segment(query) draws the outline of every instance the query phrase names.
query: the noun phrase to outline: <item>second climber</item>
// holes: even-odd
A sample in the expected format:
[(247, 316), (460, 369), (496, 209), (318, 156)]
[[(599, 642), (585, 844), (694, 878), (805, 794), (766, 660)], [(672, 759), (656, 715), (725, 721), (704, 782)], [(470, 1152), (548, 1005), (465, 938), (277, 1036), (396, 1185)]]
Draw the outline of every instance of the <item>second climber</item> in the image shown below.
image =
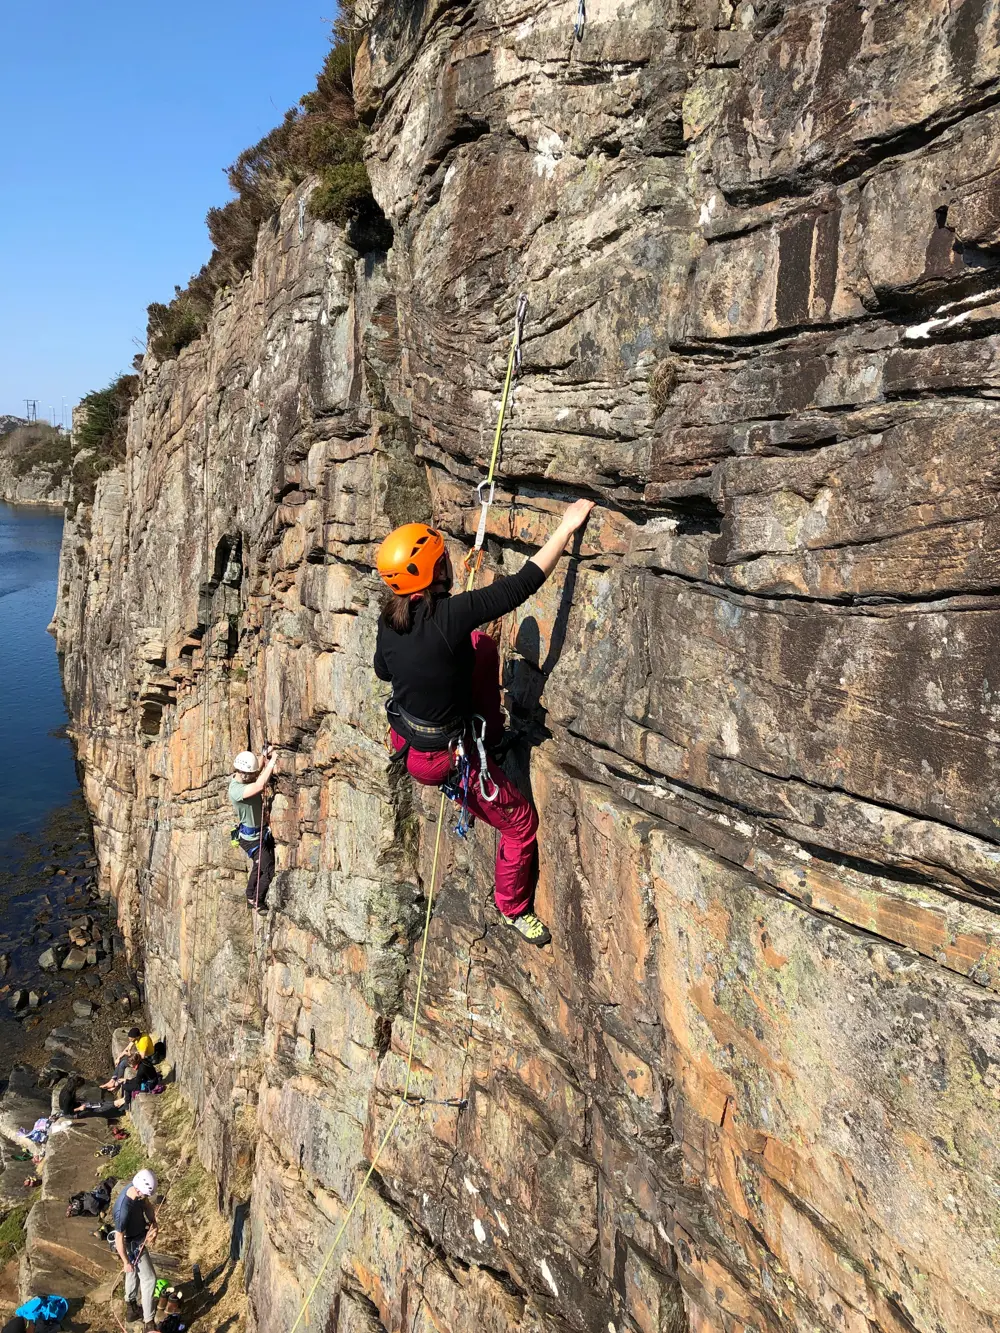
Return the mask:
[(414, 779), (427, 786), (445, 783), (453, 772), (459, 743), (468, 760), (463, 797), (471, 814), (500, 832), (496, 861), (495, 899), (500, 915), (528, 941), (539, 946), (549, 943), (551, 933), (532, 910), (538, 818), (532, 805), (485, 750), (499, 741), (502, 733), (497, 651), (493, 640), (478, 629), (508, 613), (532, 596), (551, 574), (573, 533), (585, 523), (594, 502), (579, 499), (567, 508), (556, 531), (516, 574), (500, 577), (487, 587), (451, 596), (452, 570), (441, 532), (420, 523), (407, 524), (391, 532), (378, 549), (377, 570), (389, 589), (380, 611), (374, 666), (377, 676), (393, 685), (388, 707), (392, 745)]
[(272, 775), (277, 758), (266, 746), (262, 756), (263, 766), (251, 751), (238, 753), (233, 762), (234, 773), (227, 791), (238, 821), (238, 828), (234, 832), (234, 839), (250, 859), (251, 867), (246, 888), (247, 903), (251, 909), (262, 910), (266, 907), (267, 892), (275, 871), (275, 860), (273, 838), (264, 818), (263, 793)]

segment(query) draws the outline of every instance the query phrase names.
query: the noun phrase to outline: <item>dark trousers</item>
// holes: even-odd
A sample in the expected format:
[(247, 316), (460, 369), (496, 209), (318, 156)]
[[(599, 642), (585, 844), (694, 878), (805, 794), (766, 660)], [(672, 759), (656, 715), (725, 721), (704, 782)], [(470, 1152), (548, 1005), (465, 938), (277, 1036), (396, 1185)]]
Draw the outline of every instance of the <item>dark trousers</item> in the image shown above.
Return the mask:
[(258, 838), (251, 840), (240, 837), (239, 842), (241, 848), (251, 860), (251, 868), (246, 887), (246, 897), (249, 906), (259, 909), (265, 909), (268, 890), (275, 871), (275, 859), (273, 839), (269, 830), (265, 830), (263, 839)]
[(130, 1108), (132, 1099), (135, 1094), (140, 1091), (141, 1083), (139, 1079), (126, 1079), (122, 1088), (122, 1094), (124, 1098), (124, 1109), (127, 1113)]

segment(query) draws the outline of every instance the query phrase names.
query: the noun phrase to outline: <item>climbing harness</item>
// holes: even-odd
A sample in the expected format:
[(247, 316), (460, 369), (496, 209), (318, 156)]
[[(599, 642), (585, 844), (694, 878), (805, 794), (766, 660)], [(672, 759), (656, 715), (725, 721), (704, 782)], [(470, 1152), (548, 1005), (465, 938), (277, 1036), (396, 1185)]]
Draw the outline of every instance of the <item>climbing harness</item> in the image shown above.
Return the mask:
[[(467, 743), (471, 734), (479, 759), (478, 785), (484, 802), (492, 803), (500, 791), (489, 774), (485, 741), (487, 723), (481, 715), (474, 715), (466, 721), (444, 726), (418, 719), (399, 706), (391, 695), (385, 704), (390, 731), (395, 731), (404, 741), (404, 745), (395, 750), (387, 736), (387, 748), (390, 752), (390, 763), (402, 764), (411, 748), (426, 752), (448, 750), (453, 756), (460, 775), (470, 771)], [(442, 791), (451, 780), (450, 775), (441, 785)], [(450, 789), (446, 794), (456, 799)]]
[[(433, 1104), (463, 1109), (467, 1104), (466, 1098), (439, 1100), (410, 1094), (416, 1031), (425, 969), (426, 954), (433, 909), (446, 804), (450, 796), (442, 784), (436, 829), (408, 1047), (405, 1077), (399, 1104), (374, 1152), (370, 1164), (349, 1205), (290, 1331), (295, 1333), (304, 1322), (308, 1323), (308, 1307), (320, 1284), (406, 1107)], [(493, 501), (494, 481), (512, 381), (521, 366), (521, 338), (528, 296), (521, 294), (517, 303), (512, 340), (487, 479), (476, 488), (482, 506), (475, 545), (466, 562), (469, 573), (465, 591), (472, 591), (482, 558), (488, 510)], [(484, 772), (490, 784), (485, 746), (485, 720), (476, 718), (482, 725), (475, 739), (480, 761), (480, 782)], [(497, 791), (494, 784), (494, 795), (483, 799), (496, 800)]]
[(585, 0), (578, 0), (578, 4), (577, 15), (574, 24), (574, 32), (576, 40), (582, 42), (586, 23), (586, 13)]

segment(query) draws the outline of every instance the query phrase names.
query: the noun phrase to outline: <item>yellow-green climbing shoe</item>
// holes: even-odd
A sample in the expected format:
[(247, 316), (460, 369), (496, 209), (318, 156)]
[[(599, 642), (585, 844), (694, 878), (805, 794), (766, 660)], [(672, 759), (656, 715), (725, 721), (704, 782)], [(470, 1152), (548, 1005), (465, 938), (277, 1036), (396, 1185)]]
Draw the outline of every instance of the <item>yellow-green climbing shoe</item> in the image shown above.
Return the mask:
[(504, 920), (517, 931), (529, 942), (539, 947), (546, 945), (551, 941), (551, 933), (543, 922), (533, 912), (526, 912), (516, 917), (502, 915)]

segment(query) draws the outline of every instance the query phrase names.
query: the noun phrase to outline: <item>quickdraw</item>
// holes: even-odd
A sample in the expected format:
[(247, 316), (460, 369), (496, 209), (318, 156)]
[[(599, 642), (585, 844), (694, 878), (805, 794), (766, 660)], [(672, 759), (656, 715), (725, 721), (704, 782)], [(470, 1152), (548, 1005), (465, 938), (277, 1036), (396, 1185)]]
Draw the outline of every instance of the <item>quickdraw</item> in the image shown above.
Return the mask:
[(475, 489), (480, 508), (480, 512), (474, 544), (465, 561), (469, 574), (465, 591), (471, 591), (482, 560), (489, 510), (493, 503), (495, 495), (495, 475), (513, 379), (520, 373), (522, 361), (521, 341), (527, 306), (527, 295), (523, 293), (518, 298), (515, 314), (513, 334), (487, 476)]

